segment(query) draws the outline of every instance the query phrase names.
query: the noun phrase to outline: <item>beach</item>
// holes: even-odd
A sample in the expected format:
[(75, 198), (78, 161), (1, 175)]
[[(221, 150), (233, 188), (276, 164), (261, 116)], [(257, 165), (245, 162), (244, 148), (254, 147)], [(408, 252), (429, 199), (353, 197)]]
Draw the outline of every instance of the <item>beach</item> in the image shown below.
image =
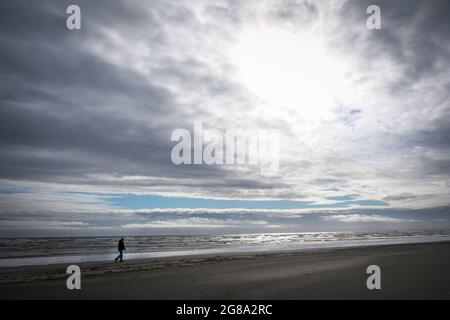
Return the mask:
[[(68, 290), (66, 286), (66, 265), (30, 266), (0, 269), (0, 299), (7, 299), (450, 299), (450, 241), (432, 243), (328, 248), (270, 252), (214, 254), (131, 260), (122, 263), (106, 262), (91, 262), (80, 264), (81, 272), (81, 290)], [(378, 265), (381, 269), (381, 290), (367, 290), (366, 281), (369, 276), (366, 272), (368, 265)]]

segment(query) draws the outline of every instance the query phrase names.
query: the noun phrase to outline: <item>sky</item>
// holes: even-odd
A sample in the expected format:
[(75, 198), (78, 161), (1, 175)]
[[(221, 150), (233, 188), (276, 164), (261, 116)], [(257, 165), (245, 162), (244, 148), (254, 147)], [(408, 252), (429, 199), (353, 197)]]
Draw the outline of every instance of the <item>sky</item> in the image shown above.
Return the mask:
[[(0, 237), (242, 233), (441, 228), (450, 228), (450, 3), (446, 0), (396, 0), (392, 1), (364, 0), (310, 1), (306, 0), (128, 1), (48, 1), (1, 0), (0, 8)], [(196, 121), (219, 131), (246, 129), (278, 130), (279, 134), (278, 171), (270, 175), (263, 174), (258, 165), (174, 164), (170, 156), (175, 144), (170, 135), (180, 127), (192, 132)], [(66, 9), (71, 3), (81, 7), (81, 30), (68, 30)], [(381, 30), (367, 29), (367, 7), (374, 4), (381, 8)]]

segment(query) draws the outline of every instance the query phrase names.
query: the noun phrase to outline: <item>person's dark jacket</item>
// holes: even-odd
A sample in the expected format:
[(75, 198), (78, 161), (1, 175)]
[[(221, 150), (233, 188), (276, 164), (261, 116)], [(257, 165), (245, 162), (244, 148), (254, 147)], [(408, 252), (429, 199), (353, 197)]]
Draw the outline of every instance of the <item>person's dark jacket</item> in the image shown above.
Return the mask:
[(123, 240), (119, 240), (118, 247), (118, 251), (124, 251), (125, 249), (124, 241)]

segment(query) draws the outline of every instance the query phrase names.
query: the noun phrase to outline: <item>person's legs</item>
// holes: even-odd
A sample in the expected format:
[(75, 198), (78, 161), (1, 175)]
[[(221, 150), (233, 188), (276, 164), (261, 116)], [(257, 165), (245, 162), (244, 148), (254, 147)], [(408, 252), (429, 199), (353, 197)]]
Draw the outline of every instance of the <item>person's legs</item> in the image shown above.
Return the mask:
[(123, 262), (123, 251), (121, 250), (119, 255), (120, 259), (120, 262)]
[(119, 258), (122, 262), (122, 251), (119, 251), (119, 255), (115, 258), (115, 261), (116, 263)]

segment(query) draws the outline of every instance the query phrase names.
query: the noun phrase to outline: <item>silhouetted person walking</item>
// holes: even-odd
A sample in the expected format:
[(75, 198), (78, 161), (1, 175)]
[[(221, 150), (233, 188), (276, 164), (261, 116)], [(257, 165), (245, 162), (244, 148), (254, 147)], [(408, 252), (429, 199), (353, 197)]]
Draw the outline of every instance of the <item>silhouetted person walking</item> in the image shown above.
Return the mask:
[(122, 238), (121, 238), (118, 243), (118, 248), (119, 254), (115, 259), (115, 261), (116, 263), (119, 258), (121, 263), (122, 261), (123, 263), (123, 251), (127, 251), (126, 250), (124, 243), (124, 239)]

